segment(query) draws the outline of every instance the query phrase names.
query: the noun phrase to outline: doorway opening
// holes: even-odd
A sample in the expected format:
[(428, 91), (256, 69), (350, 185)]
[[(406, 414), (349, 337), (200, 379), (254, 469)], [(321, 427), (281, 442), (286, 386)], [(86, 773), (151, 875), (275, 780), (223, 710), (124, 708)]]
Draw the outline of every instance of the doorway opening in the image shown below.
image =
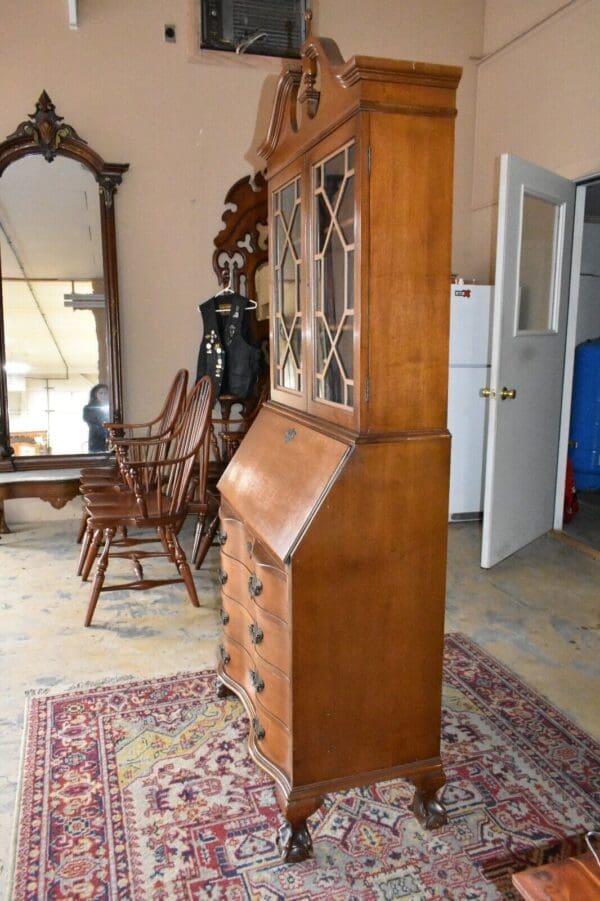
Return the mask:
[[(598, 408), (598, 382), (600, 366), (600, 174), (577, 184), (573, 248), (564, 376), (554, 526), (556, 536), (600, 559), (600, 472), (597, 465), (600, 452), (600, 412)], [(565, 475), (569, 460), (576, 494), (572, 517), (565, 516)]]

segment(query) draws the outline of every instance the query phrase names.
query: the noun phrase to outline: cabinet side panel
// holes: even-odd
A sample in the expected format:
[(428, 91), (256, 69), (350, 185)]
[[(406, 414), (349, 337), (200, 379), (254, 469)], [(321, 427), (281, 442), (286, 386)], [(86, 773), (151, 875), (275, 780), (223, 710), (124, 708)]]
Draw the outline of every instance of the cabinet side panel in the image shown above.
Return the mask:
[(293, 586), (293, 660), (294, 783), (298, 785), (372, 771), (438, 756), (439, 750), (447, 527), (449, 436), (407, 439), (389, 444), (359, 445), (335, 483), (292, 560)]
[(446, 418), (449, 317), (448, 286), (450, 282), (454, 119), (448, 117), (373, 114), (371, 118), (371, 161), (369, 214), (369, 379), (371, 388), (368, 409), (368, 428), (370, 432), (445, 428)]

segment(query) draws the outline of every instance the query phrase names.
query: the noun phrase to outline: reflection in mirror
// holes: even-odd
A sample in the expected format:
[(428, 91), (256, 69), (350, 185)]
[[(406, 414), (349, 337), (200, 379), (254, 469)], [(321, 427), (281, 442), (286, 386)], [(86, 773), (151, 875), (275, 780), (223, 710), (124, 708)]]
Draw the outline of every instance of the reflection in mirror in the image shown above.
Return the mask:
[(39, 155), (24, 157), (11, 165), (0, 180), (0, 244), (9, 422), (12, 445), (16, 456), (51, 454), (74, 454), (106, 450), (106, 442), (98, 435), (98, 426), (84, 421), (84, 409), (93, 399), (95, 419), (109, 419), (108, 394), (104, 392), (101, 406), (90, 395), (95, 385), (108, 383), (106, 344), (106, 314), (98, 189), (92, 172), (77, 161), (58, 156), (51, 166)]
[(106, 162), (57, 112), (51, 98), (43, 90), (31, 114), (0, 145), (0, 443), (0, 470), (58, 469), (80, 465), (88, 454), (104, 452), (106, 443), (103, 429), (99, 434), (97, 419), (122, 422), (122, 399), (118, 288), (114, 197), (129, 164)]

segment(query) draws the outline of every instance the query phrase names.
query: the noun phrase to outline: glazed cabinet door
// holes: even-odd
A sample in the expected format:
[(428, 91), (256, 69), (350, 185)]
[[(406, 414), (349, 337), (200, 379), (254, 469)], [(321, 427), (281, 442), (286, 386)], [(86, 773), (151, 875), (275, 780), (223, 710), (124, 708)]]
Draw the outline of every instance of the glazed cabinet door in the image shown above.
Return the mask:
[(360, 278), (358, 252), (360, 197), (361, 142), (356, 129), (356, 121), (352, 120), (319, 143), (308, 156), (306, 175), (309, 217), (307, 267), (310, 272), (307, 313), (312, 341), (311, 355), (307, 357), (308, 385), (308, 410), (311, 414), (348, 427), (356, 426), (360, 384)]
[(274, 400), (297, 409), (306, 409), (306, 358), (304, 264), (305, 241), (303, 236), (304, 226), (304, 215), (302, 195), (304, 181), (301, 161), (289, 167), (270, 183), (270, 246), (272, 298), (271, 329), (271, 395)]

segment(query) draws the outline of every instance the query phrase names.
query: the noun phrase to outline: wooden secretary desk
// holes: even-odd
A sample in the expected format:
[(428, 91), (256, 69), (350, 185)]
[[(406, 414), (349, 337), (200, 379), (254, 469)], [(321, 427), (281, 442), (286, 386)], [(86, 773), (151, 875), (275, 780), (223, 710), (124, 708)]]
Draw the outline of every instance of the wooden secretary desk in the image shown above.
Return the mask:
[(273, 776), (285, 821), (278, 842), (285, 861), (304, 860), (312, 850), (305, 819), (318, 808), (325, 793), (401, 776), (415, 784), (413, 811), (429, 829), (445, 822), (445, 812), (435, 794), (445, 781), (440, 755), (441, 690), (450, 437), (446, 425), (451, 220), (455, 93), (461, 71), (456, 68), (360, 56), (344, 62), (334, 42), (308, 35), (298, 68), (289, 67), (279, 81), (268, 135), (260, 150), (268, 163), (271, 272), (271, 395), (218, 484), (222, 499), (220, 530), (223, 634), (218, 669), (220, 697), (232, 691), (243, 701), (251, 721), (249, 749), (256, 762)]

